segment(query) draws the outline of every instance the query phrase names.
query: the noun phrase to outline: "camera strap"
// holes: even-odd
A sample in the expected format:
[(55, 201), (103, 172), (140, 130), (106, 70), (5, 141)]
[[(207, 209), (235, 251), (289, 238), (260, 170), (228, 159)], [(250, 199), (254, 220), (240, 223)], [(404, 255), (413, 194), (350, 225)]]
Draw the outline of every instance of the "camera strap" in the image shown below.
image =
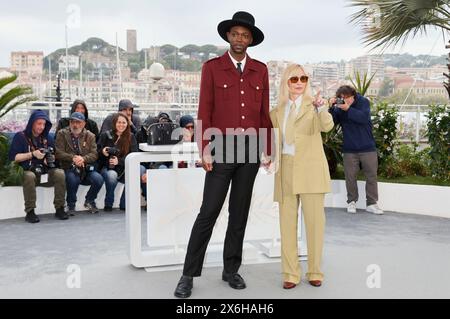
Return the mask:
[[(30, 137), (26, 135), (24, 131), (21, 132), (22, 135), (26, 140), (29, 146), (31, 152), (33, 152), (41, 148), (36, 145), (35, 145), (33, 141)], [(43, 144), (45, 149), (46, 148), (48, 147), (48, 140), (46, 139), (41, 136), (39, 136), (40, 142), (42, 146)], [(34, 155), (30, 161), (29, 162), (30, 167), (34, 158)]]
[[(25, 132), (21, 131), (23, 132), (21, 132), (23, 136), (26, 140), (29, 145), (30, 149), (34, 152), (34, 151), (39, 149), (41, 148), (36, 145), (35, 145), (32, 139), (25, 134)], [(48, 140), (44, 138), (41, 136), (39, 136), (41, 144), (45, 146), (43, 147), (46, 148), (48, 147)]]
[(72, 146), (74, 150), (77, 155), (81, 155), (80, 138), (81, 137), (75, 137), (72, 133), (70, 134), (71, 138)]

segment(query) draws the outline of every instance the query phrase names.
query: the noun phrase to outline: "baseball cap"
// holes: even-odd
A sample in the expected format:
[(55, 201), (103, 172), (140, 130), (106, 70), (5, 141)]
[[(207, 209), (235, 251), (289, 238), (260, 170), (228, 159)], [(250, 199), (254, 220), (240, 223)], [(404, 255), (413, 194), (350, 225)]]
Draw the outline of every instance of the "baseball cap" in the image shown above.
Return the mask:
[(85, 117), (82, 113), (78, 112), (75, 112), (71, 114), (70, 119), (70, 120), (81, 121), (85, 121)]

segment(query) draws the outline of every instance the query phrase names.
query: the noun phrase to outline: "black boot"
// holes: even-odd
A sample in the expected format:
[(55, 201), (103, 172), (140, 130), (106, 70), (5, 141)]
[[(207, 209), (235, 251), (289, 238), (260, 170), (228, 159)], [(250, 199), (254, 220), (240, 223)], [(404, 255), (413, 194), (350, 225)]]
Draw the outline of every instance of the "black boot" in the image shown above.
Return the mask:
[(179, 298), (187, 298), (191, 296), (191, 291), (193, 287), (193, 277), (183, 275), (179, 281), (175, 290), (174, 295)]
[(69, 219), (69, 215), (65, 212), (64, 207), (61, 207), (56, 209), (55, 218), (62, 220), (66, 220)]
[(32, 210), (27, 213), (26, 214), (25, 221), (26, 221), (33, 224), (35, 223), (39, 223), (40, 221), (37, 215), (35, 213), (33, 208)]

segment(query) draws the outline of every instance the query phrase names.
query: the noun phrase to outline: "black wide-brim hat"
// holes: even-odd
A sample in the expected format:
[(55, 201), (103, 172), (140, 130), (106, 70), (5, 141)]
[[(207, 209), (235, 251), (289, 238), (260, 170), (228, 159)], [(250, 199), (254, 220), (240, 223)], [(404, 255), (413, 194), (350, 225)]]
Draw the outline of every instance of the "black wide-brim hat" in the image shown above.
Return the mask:
[(227, 42), (229, 42), (226, 34), (232, 27), (237, 26), (242, 26), (247, 28), (252, 32), (253, 42), (248, 46), (255, 46), (263, 42), (264, 38), (264, 34), (260, 29), (255, 26), (255, 19), (249, 12), (239, 11), (234, 14), (231, 20), (227, 20), (220, 22), (217, 28), (219, 35)]

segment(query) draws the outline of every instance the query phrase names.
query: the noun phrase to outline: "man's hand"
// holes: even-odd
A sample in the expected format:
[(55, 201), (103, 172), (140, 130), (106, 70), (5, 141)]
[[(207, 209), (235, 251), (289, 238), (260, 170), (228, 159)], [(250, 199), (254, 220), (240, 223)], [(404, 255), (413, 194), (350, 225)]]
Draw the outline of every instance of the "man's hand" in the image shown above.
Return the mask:
[(73, 163), (78, 167), (83, 167), (85, 166), (85, 162), (83, 158), (84, 157), (82, 157), (78, 155), (77, 155), (73, 157)]
[(39, 150), (36, 150), (32, 152), (33, 156), (39, 160), (42, 160), (45, 156), (46, 155)]
[(270, 171), (270, 167), (272, 163), (272, 161), (271, 157), (268, 156), (263, 153), (262, 152), (261, 161), (261, 166), (268, 172)]
[(349, 107), (350, 109), (350, 104), (347, 104), (347, 102), (344, 104), (339, 104), (338, 107), (339, 108), (344, 111), (348, 111)]
[(261, 163), (263, 167), (266, 171), (268, 171), (272, 162), (270, 159)]
[(210, 155), (204, 155), (202, 158), (202, 163), (203, 169), (207, 172), (211, 172), (213, 169), (213, 163), (212, 156)]
[(338, 107), (344, 111), (348, 111), (348, 110), (350, 107), (354, 102), (354, 98), (353, 96), (349, 96), (351, 97), (344, 98), (345, 104), (338, 105)]

